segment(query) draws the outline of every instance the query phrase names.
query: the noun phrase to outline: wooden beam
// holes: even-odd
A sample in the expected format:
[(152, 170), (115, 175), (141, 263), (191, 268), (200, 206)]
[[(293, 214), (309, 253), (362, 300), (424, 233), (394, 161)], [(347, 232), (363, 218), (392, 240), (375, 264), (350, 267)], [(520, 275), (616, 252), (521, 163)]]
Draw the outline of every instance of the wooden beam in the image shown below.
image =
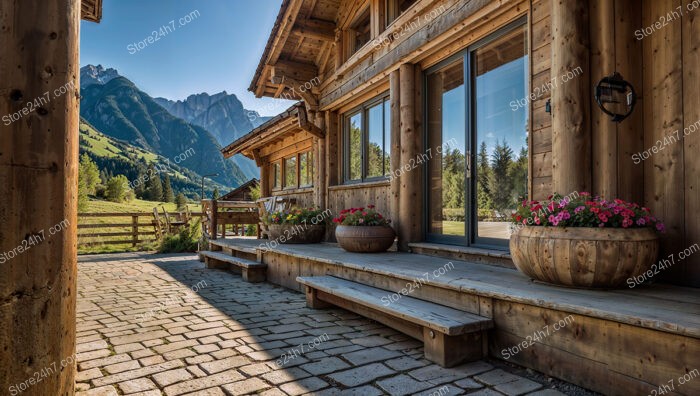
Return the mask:
[[(293, 79), (305, 83), (309, 83), (311, 84), (318, 79), (318, 69), (316, 65), (289, 61), (278, 61), (276, 64), (272, 65), (272, 73), (271, 75), (273, 79), (283, 77)], [(297, 89), (302, 83), (293, 88)]]
[(591, 149), (590, 108), (592, 87), (590, 85), (588, 7), (587, 3), (574, 0), (561, 0), (552, 2), (552, 30), (553, 38), (551, 75), (556, 79), (580, 67), (584, 72), (574, 79), (565, 83), (560, 83), (552, 89), (552, 162), (554, 191), (563, 195), (576, 191), (590, 191), (591, 183)]
[[(591, 98), (592, 111), (591, 115), (592, 172), (592, 193), (611, 199), (618, 198), (617, 187), (618, 141), (617, 124), (605, 113), (597, 109), (593, 98)], [(591, 81), (595, 82), (617, 70), (615, 65), (616, 57), (615, 41), (610, 39), (615, 37), (616, 26), (615, 21), (615, 6), (614, 1), (604, 0), (591, 0), (590, 6), (591, 66)]]
[(293, 93), (293, 97), (288, 99), (294, 99), (295, 95), (299, 97), (304, 101), (306, 106), (309, 110), (314, 112), (318, 110), (318, 100), (316, 96), (309, 90), (307, 90), (303, 84), (295, 79), (284, 75), (280, 76), (273, 76), (273, 82), (276, 83), (286, 85)]
[(88, 21), (99, 23), (102, 17), (102, 0), (82, 0), (81, 5), (81, 18)]
[[(400, 178), (399, 213), (400, 222), (398, 228), (398, 246), (400, 250), (407, 251), (409, 242), (419, 242), (421, 226), (422, 210), (421, 205), (422, 197), (421, 171), (417, 168), (402, 174)], [(415, 66), (411, 64), (403, 64), (400, 68), (400, 116), (401, 166), (414, 162), (419, 154), (421, 139), (421, 134), (415, 129), (415, 97), (416, 93), (415, 72)]]
[[(56, 367), (48, 376), (30, 384), (28, 394), (45, 395), (73, 395), (76, 367), (73, 362), (63, 366), (58, 362), (67, 361), (76, 353), (77, 237), (78, 157), (79, 151), (79, 35), (82, 2), (78, 0), (63, 0), (53, 2), (0, 0), (0, 49), (0, 116), (12, 115), (15, 120), (0, 127), (0, 182), (4, 190), (0, 222), (2, 226), (0, 249), (4, 256), (0, 278), (0, 386), (1, 393), (15, 385), (20, 393), (19, 383), (29, 384), (32, 375), (50, 367)], [(39, 106), (28, 107), (33, 102)]]
[[(326, 209), (326, 197), (327, 193), (326, 174), (326, 163), (325, 159), (327, 155), (325, 141), (326, 141), (324, 133), (324, 137), (318, 137), (314, 139), (313, 166), (314, 201), (314, 205), (322, 209)], [(316, 113), (315, 122), (315, 126), (322, 134), (325, 127), (325, 113)]]
[(340, 169), (340, 161), (339, 142), (338, 113), (333, 111), (326, 111), (326, 143), (327, 147), (326, 152), (326, 178), (327, 176), (326, 186), (334, 186), (338, 184)]
[(299, 127), (303, 130), (308, 132), (318, 138), (323, 139), (325, 136), (324, 131), (312, 123), (308, 120), (306, 111), (300, 108), (298, 115), (298, 119)]
[(391, 118), (390, 122), (391, 134), (390, 169), (391, 167), (390, 180), (391, 185), (390, 189), (391, 193), (390, 200), (390, 217), (393, 223), (393, 227), (397, 228), (401, 221), (400, 216), (400, 199), (399, 201), (401, 187), (399, 174), (401, 165), (401, 145), (400, 90), (400, 73), (398, 69), (390, 73), (390, 98)]
[(295, 34), (302, 37), (328, 42), (333, 42), (335, 39), (335, 25), (333, 22), (313, 19), (304, 19), (302, 20), (297, 20), (292, 31)]
[(261, 167), (263, 162), (261, 157), (260, 154), (260, 150), (258, 149), (253, 149), (251, 152), (252, 155), (255, 162), (258, 167)]

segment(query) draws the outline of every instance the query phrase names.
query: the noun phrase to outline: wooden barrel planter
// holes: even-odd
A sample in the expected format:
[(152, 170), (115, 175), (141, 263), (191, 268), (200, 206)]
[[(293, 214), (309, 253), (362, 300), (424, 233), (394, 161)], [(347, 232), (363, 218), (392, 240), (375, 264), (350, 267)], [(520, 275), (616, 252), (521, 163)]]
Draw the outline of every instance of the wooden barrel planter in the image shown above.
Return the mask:
[(388, 226), (352, 226), (340, 225), (336, 227), (335, 234), (337, 240), (340, 247), (349, 252), (362, 252), (366, 253), (383, 252), (391, 247), (395, 238), (395, 233), (392, 227)]
[(288, 224), (268, 224), (268, 233), (270, 240), (275, 240), (279, 243), (286, 244), (303, 244), (318, 243), (322, 241), (325, 234), (325, 225)]
[(599, 228), (545, 227), (529, 226), (515, 230), (510, 239), (510, 250), (515, 266), (526, 275), (536, 280), (558, 285), (585, 288), (617, 288), (625, 286), (628, 278), (637, 276), (647, 271), (657, 258), (659, 247), (658, 236), (652, 228), (625, 229), (619, 228)]

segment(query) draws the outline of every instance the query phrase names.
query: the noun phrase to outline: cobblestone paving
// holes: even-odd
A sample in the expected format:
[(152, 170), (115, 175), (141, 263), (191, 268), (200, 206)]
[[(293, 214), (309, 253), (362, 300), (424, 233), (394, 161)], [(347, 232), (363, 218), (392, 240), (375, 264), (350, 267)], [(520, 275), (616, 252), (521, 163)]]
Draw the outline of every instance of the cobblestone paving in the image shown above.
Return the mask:
[(273, 395), (440, 395), (562, 395), (549, 384), (543, 384), (513, 373), (510, 368), (495, 362), (478, 361), (450, 369), (442, 368), (423, 359), (422, 344), (380, 324), (340, 309), (312, 310), (305, 306), (304, 295), (266, 283), (244, 283), (239, 276), (225, 271), (207, 269), (192, 255), (129, 254), (80, 257), (79, 264), (77, 322), (77, 395), (233, 395), (250, 394)]

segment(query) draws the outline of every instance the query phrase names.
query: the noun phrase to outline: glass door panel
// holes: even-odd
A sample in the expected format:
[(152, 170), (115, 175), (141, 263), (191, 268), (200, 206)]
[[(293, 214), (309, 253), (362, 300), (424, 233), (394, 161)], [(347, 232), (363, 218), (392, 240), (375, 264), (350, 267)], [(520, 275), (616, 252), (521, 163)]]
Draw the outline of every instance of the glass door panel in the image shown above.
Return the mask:
[(526, 27), (520, 26), (472, 51), (472, 79), (471, 84), (473, 139), (475, 158), (475, 176), (472, 188), (476, 210), (476, 222), (474, 242), (500, 245), (507, 244), (509, 236), (509, 220), (519, 200), (527, 196), (528, 168), (528, 107), (512, 105), (521, 102), (526, 95), (528, 69)]
[(466, 150), (466, 100), (464, 78), (464, 62), (461, 58), (427, 75), (427, 145), (426, 152), (429, 158), (427, 167), (428, 185), (428, 234), (435, 236), (458, 236), (463, 238), (466, 234), (465, 220), (466, 216), (465, 192), (466, 164), (465, 160)]

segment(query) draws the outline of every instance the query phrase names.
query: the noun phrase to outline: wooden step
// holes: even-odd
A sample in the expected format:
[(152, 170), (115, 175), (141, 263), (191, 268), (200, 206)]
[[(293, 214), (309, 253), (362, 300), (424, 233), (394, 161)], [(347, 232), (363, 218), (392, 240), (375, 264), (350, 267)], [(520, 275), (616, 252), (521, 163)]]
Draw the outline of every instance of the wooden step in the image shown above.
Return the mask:
[(221, 239), (215, 240), (209, 240), (210, 248), (215, 248), (215, 250), (229, 249), (249, 254), (256, 255), (257, 253), (257, 248), (252, 246), (246, 245), (242, 245), (233, 244), (229, 242), (231, 240)]
[(200, 255), (204, 257), (207, 268), (231, 268), (235, 267), (239, 269), (244, 280), (252, 283), (265, 281), (266, 277), (266, 264), (230, 255), (225, 253), (212, 251), (200, 251)]
[(306, 287), (307, 306), (314, 308), (323, 308), (331, 304), (344, 308), (382, 323), (423, 341), (426, 358), (445, 367), (450, 367), (465, 361), (477, 360), (486, 356), (486, 330), (493, 328), (493, 321), (488, 318), (441, 305), (343, 279), (330, 276), (297, 277), (297, 281)]

